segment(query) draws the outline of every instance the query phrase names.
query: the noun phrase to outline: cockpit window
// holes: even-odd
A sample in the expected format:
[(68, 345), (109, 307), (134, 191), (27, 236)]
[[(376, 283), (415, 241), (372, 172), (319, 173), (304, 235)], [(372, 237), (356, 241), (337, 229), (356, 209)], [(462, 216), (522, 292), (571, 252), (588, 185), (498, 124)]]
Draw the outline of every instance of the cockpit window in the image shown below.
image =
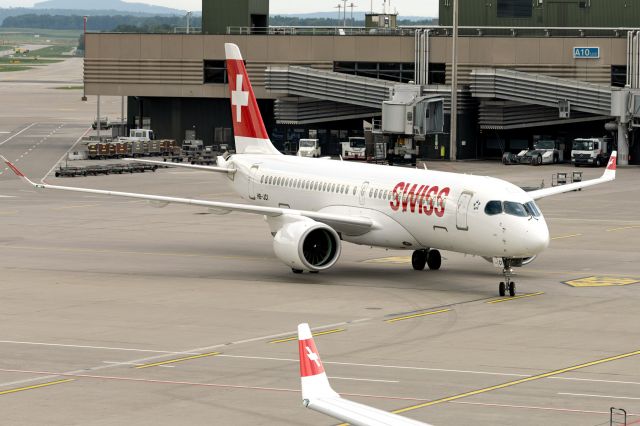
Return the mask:
[(527, 212), (530, 216), (537, 217), (541, 216), (541, 212), (540, 211), (535, 203), (536, 202), (530, 201), (532, 202), (525, 203), (524, 205)]
[(494, 215), (501, 214), (503, 211), (502, 206), (502, 202), (500, 201), (490, 201), (486, 204), (485, 209), (485, 213), (488, 215)]
[(524, 205), (520, 203), (508, 201), (503, 202), (504, 208), (504, 212), (510, 215), (521, 217), (526, 217), (531, 216), (527, 212)]

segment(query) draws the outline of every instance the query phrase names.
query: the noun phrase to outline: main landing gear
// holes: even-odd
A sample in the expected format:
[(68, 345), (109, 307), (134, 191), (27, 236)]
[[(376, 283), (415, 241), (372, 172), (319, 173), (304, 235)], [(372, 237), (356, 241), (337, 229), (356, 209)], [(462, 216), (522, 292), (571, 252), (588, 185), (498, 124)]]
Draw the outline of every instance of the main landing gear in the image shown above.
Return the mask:
[(504, 265), (503, 269), (503, 273), (505, 281), (499, 283), (499, 294), (501, 297), (505, 297), (507, 290), (510, 297), (514, 297), (516, 293), (516, 287), (515, 282), (511, 281), (511, 278), (513, 274), (513, 270), (511, 267), (511, 259), (503, 259)]
[(442, 261), (440, 252), (437, 250), (428, 250), (417, 250), (413, 252), (412, 257), (412, 265), (414, 270), (424, 270), (425, 265), (428, 265), (429, 269), (434, 270), (440, 269)]

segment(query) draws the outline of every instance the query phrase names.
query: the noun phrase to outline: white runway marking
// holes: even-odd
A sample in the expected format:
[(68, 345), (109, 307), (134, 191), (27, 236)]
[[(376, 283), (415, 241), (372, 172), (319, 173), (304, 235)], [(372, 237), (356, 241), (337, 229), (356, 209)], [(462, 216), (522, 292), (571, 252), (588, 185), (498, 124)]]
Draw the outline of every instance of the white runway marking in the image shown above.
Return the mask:
[(41, 182), (44, 183), (44, 181), (55, 169), (58, 165), (75, 147), (82, 139), (91, 129), (92, 128), (87, 128), (86, 130), (75, 142), (60, 158), (45, 175), (41, 178)]
[[(0, 198), (15, 198), (15, 196), (12, 196), (0, 195)], [(3, 173), (1, 172), (0, 172), (1, 175)]]
[(358, 378), (341, 377), (333, 376), (329, 376), (328, 379), (345, 380), (360, 381), (371, 382), (392, 383), (399, 383), (399, 381), (391, 380), (372, 379)]
[[(257, 337), (236, 341), (224, 343), (198, 348), (191, 349), (184, 351), (170, 353), (172, 354), (163, 353), (158, 355), (137, 359), (122, 362), (122, 363), (103, 365), (79, 370), (69, 371), (62, 374), (70, 375), (84, 373), (87, 371), (96, 371), (108, 368), (116, 367), (120, 365), (125, 365), (131, 363), (147, 363), (165, 358), (169, 355), (178, 355), (201, 354), (216, 349), (241, 344), (268, 340), (293, 335), (294, 331), (289, 330), (281, 333)], [(53, 374), (48, 376), (37, 378), (33, 378), (16, 381), (9, 383), (0, 384), (0, 386), (11, 386), (58, 377), (60, 374)], [(311, 330), (318, 330), (347, 325), (370, 320), (370, 318), (358, 319), (360, 320), (342, 322), (333, 324), (327, 324), (315, 327)]]
[(578, 396), (585, 397), (602, 398), (613, 399), (634, 400), (640, 400), (640, 398), (636, 397), (613, 396), (607, 395), (586, 394), (574, 393), (558, 393), (558, 395)]
[(0, 344), (17, 344), (26, 345), (43, 346), (62, 347), (84, 349), (109, 350), (118, 351), (144, 352), (151, 353), (156, 353), (170, 355), (182, 354), (193, 355), (197, 355), (200, 353), (190, 353), (170, 351), (154, 350), (147, 349), (127, 348), (113, 347), (97, 346), (81, 345), (61, 344), (51, 343), (35, 342), (17, 341), (5, 340), (0, 342)]
[(5, 141), (0, 142), (0, 147), (14, 138), (18, 136), (32, 127), (39, 123), (32, 123), (32, 124), (26, 127), (20, 131), (16, 133), (4, 140)]

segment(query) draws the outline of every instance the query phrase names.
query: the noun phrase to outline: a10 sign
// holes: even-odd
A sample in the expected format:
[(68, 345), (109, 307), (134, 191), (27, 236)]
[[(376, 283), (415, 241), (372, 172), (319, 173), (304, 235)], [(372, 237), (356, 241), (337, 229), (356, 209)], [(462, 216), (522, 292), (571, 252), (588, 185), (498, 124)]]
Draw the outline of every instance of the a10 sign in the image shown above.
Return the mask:
[(573, 47), (573, 59), (600, 59), (600, 47)]

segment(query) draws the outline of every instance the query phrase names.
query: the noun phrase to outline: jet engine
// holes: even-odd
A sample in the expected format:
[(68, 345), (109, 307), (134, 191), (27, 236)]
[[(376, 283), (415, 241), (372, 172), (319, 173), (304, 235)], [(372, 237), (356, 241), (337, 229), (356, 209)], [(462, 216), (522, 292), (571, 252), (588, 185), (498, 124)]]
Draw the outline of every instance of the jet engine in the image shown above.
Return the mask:
[(275, 234), (273, 245), (276, 256), (282, 261), (293, 269), (312, 271), (320, 271), (325, 270), (333, 266), (339, 258), (341, 251), (341, 241), (337, 232), (327, 225), (308, 219), (301, 219), (284, 224)]

